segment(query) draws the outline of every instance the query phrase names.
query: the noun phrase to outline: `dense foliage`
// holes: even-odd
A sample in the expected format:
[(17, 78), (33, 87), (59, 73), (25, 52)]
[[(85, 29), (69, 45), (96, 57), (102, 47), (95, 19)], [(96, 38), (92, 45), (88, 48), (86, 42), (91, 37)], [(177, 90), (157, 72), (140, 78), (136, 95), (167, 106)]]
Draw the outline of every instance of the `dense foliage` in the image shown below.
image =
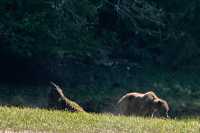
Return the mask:
[(63, 49), (67, 51), (71, 51), (79, 49), (85, 45), (90, 45), (91, 41), (89, 43), (88, 40), (90, 33), (86, 34), (87, 30), (85, 26), (87, 22), (87, 15), (91, 15), (96, 11), (93, 11), (93, 6), (86, 0), (79, 2), (68, 1), (58, 0), (38, 0), (34, 1), (30, 0), (19, 0), (21, 1), (13, 0), (6, 0), (1, 2), (1, 37), (1, 52), (6, 52), (3, 54), (9, 54), (21, 57), (35, 57), (48, 56), (54, 52), (59, 53), (63, 53)]
[(99, 1), (95, 0), (83, 0), (79, 1), (65, 0), (7, 0), (0, 0), (0, 43), (1, 47), (0, 52), (3, 57), (34, 58), (38, 58), (54, 56), (62, 57), (69, 54), (74, 56), (83, 55), (90, 56), (95, 59), (98, 55), (101, 58), (111, 59), (115, 58), (128, 59), (129, 61), (136, 62), (153, 63), (170, 66), (187, 65), (196, 63), (199, 64), (198, 60), (199, 54), (199, 36), (198, 31), (200, 30), (198, 25), (200, 20), (199, 9), (200, 11), (200, 4), (199, 0), (191, 0), (193, 1), (181, 0), (160, 1), (154, 0), (103, 0)]
[[(78, 1), (74, 0), (0, 0), (0, 82), (16, 82), (18, 85), (20, 80), (23, 83), (38, 82), (46, 83), (50, 81), (54, 81), (60, 85), (64, 84), (66, 86), (67, 96), (76, 96), (74, 99), (82, 97), (83, 105), (88, 106), (88, 110), (97, 112), (101, 110), (106, 102), (114, 99), (123, 92), (130, 91), (145, 91), (151, 87), (162, 96), (168, 97), (176, 97), (170, 101), (178, 102), (178, 109), (186, 109), (193, 98), (194, 106), (189, 106), (193, 114), (199, 106), (197, 99), (199, 96), (199, 71), (200, 63), (199, 59), (200, 55), (200, 25), (200, 17), (199, 13), (200, 9), (200, 0), (170, 0), (166, 1), (152, 0), (82, 0)], [(9, 89), (3, 89), (1, 96), (6, 99), (4, 103), (9, 102), (7, 95), (15, 97), (13, 101), (23, 101), (18, 94), (27, 96), (26, 91), (32, 95), (41, 94), (40, 89), (30, 88), (25, 87), (26, 89), (12, 87)], [(41, 103), (40, 98), (35, 98)], [(181, 100), (182, 95), (185, 100)], [(179, 96), (179, 101), (177, 100), (177, 96)], [(190, 107), (196, 107), (194, 110)], [(192, 69), (197, 67), (197, 70)]]

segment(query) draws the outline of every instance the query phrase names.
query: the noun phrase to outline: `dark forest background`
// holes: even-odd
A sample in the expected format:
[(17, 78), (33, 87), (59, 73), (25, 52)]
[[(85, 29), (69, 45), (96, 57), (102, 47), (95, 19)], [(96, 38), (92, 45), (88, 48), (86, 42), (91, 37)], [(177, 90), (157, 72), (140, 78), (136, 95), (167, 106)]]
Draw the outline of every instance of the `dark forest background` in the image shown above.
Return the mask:
[(200, 66), (200, 13), (200, 0), (169, 0), (165, 1), (153, 0), (50, 0), (0, 0), (0, 61), (1, 103), (8, 105), (45, 106), (45, 99), (47, 95), (49, 81), (53, 81), (62, 86), (64, 86), (66, 95), (71, 98), (76, 100), (88, 110), (96, 112), (110, 111), (113, 107), (118, 98), (127, 92), (134, 91), (144, 92), (150, 90), (155, 91), (159, 96), (163, 97), (169, 101), (175, 113), (182, 113), (199, 114), (200, 88), (199, 72)]

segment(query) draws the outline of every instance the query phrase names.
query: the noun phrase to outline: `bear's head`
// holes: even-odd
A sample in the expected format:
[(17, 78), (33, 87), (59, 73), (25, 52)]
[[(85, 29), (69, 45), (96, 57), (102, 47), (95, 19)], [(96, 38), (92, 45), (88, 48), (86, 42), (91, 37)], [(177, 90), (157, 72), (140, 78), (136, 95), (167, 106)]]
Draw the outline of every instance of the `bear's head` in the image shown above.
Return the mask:
[(153, 101), (154, 105), (153, 103), (154, 107), (153, 116), (160, 117), (170, 118), (169, 117), (169, 115), (168, 115), (170, 108), (169, 110), (169, 106), (168, 103), (164, 100), (160, 99), (156, 99)]

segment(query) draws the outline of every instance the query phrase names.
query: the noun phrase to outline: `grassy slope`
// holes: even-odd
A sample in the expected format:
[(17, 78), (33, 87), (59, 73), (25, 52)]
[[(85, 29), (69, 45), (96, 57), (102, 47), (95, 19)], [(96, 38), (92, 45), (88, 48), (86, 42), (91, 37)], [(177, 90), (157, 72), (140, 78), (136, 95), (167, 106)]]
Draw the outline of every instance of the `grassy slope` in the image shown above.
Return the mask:
[(190, 133), (194, 132), (196, 133), (200, 132), (200, 118), (188, 118), (176, 120), (172, 120), (154, 119), (149, 118), (131, 117), (115, 116), (107, 114), (96, 114), (76, 113), (72, 113), (57, 111), (50, 111), (38, 109), (30, 109), (28, 108), (24, 109), (14, 108), (0, 107), (0, 127), (3, 131), (5, 129), (18, 130), (16, 131), (25, 130), (39, 131), (68, 132), (72, 133), (75, 132), (100, 133), (100, 132), (107, 133), (127, 132), (146, 133), (186, 133)]

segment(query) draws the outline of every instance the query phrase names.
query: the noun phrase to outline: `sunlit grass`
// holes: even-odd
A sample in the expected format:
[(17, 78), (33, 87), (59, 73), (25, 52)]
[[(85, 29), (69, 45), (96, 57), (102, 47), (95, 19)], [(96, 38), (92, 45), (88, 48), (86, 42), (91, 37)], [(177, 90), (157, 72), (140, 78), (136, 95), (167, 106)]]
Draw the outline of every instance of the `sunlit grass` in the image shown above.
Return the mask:
[(76, 132), (99, 133), (99, 132), (106, 133), (104, 132), (111, 133), (123, 132), (130, 133), (161, 133), (192, 133), (192, 132), (196, 133), (200, 132), (200, 118), (186, 118), (175, 120), (169, 119), (167, 120), (163, 119), (134, 117), (116, 116), (109, 114), (100, 114), (78, 113), (70, 113), (62, 111), (51, 111), (39, 109), (32, 109), (28, 108), (24, 109), (15, 108), (1, 107), (0, 110), (0, 128), (3, 130), (7, 129), (20, 131), (24, 130), (35, 131), (41, 131), (64, 132), (69, 132), (71, 133)]

